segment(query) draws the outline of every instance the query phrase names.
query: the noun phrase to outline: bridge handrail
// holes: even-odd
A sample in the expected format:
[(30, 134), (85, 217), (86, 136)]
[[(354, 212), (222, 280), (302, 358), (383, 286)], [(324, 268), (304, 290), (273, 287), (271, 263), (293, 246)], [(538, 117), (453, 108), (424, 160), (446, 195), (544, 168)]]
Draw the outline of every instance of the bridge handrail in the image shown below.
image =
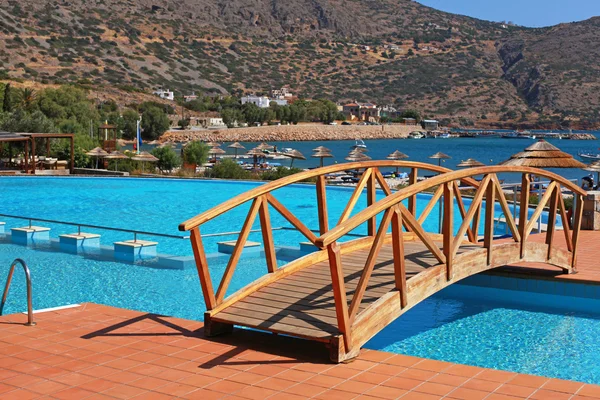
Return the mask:
[[(322, 167), (292, 175), (262, 185), (236, 196), (231, 199), (189, 219), (179, 225), (179, 231), (190, 231), (242, 204), (283, 187), (309, 179), (347, 170), (375, 168), (387, 167), (392, 168), (402, 168), (421, 169), (437, 173), (446, 173), (452, 171), (447, 168), (427, 163), (408, 161), (384, 160), (372, 160), (374, 161), (357, 162), (353, 162)], [(471, 185), (477, 186), (477, 181), (468, 178), (464, 180)]]
[(361, 211), (341, 224), (331, 229), (318, 237), (315, 243), (318, 247), (324, 248), (335, 242), (350, 232), (379, 214), (398, 204), (402, 201), (427, 189), (458, 180), (462, 180), (474, 176), (487, 174), (508, 173), (514, 173), (531, 174), (544, 177), (560, 183), (564, 187), (583, 197), (587, 192), (575, 184), (559, 175), (545, 170), (529, 167), (499, 166), (485, 166), (444, 173), (414, 184), (402, 189), (395, 193), (386, 197)]

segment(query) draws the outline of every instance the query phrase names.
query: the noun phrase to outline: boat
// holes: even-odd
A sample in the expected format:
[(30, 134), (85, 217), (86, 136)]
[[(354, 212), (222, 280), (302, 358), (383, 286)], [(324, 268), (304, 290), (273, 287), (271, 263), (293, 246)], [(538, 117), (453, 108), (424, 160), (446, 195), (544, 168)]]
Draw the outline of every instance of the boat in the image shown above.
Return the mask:
[(535, 139), (535, 136), (532, 137), (532, 136), (528, 134), (530, 132), (524, 133), (526, 132), (507, 132), (509, 133), (504, 133), (499, 137), (506, 139), (531, 139), (531, 138)]
[(438, 136), (438, 137), (442, 139), (447, 139), (452, 137), (452, 135), (448, 133), (444, 133)]
[(357, 149), (357, 148), (366, 149), (367, 147), (363, 140), (361, 139), (357, 139), (356, 138), (355, 143), (352, 147), (352, 148)]
[(415, 132), (411, 132), (408, 137), (410, 139), (421, 139), (425, 137), (422, 132), (418, 131), (413, 131)]
[(600, 153), (588, 152), (580, 151), (579, 150), (578, 155), (583, 161), (588, 161), (588, 162), (600, 160)]

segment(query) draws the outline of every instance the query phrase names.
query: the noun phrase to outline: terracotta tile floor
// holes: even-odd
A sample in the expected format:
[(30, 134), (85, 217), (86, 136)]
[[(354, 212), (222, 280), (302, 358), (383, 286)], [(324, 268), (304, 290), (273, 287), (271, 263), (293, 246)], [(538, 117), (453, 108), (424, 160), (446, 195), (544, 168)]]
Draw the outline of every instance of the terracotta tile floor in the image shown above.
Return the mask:
[[(231, 335), (209, 340), (203, 337), (203, 323), (87, 303), (79, 307), (36, 314), (37, 327), (25, 327), (26, 315), (18, 314), (0, 317), (0, 399), (124, 399), (128, 398), (149, 399), (183, 398), (188, 399), (338, 399), (486, 399), (490, 400), (539, 399), (585, 399), (600, 398), (600, 386), (480, 368), (364, 349), (357, 360), (351, 363), (336, 365), (329, 363), (322, 347), (305, 341), (246, 330), (237, 330)], [(600, 282), (600, 266), (594, 262), (600, 258), (600, 246), (594, 245), (600, 238), (600, 233), (584, 232), (581, 241), (582, 250), (579, 260), (579, 274), (570, 276), (559, 275), (555, 279), (575, 279)]]

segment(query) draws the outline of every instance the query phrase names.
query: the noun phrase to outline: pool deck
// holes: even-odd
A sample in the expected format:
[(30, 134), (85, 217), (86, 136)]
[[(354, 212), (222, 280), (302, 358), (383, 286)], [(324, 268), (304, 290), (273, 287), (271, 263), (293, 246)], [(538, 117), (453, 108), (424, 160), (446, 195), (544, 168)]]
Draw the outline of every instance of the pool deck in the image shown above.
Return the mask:
[[(329, 362), (321, 348), (307, 341), (246, 330), (236, 330), (230, 335), (209, 339), (203, 338), (203, 323), (88, 303), (76, 307), (35, 314), (36, 327), (25, 327), (26, 315), (16, 314), (0, 317), (0, 399), (88, 399), (134, 398), (147, 399), (175, 398), (200, 399), (360, 399), (487, 399), (491, 400), (532, 399), (585, 399), (600, 398), (600, 386), (456, 364), (365, 349), (353, 363), (335, 365)], [(541, 271), (519, 266), (506, 269), (499, 273), (542, 274), (547, 279), (568, 279), (600, 284), (600, 245), (600, 232), (584, 232), (580, 241), (579, 273), (574, 275), (556, 275), (546, 267)]]

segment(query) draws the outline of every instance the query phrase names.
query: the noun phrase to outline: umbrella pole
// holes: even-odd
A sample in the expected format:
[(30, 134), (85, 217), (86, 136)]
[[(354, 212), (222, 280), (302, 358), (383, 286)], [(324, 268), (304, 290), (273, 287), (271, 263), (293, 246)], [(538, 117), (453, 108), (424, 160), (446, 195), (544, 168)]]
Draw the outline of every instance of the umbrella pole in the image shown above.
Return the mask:
[(323, 167), (324, 163), (324, 158), (322, 157), (320, 157), (320, 167)]
[(96, 157), (96, 169), (98, 169), (99, 157)]

